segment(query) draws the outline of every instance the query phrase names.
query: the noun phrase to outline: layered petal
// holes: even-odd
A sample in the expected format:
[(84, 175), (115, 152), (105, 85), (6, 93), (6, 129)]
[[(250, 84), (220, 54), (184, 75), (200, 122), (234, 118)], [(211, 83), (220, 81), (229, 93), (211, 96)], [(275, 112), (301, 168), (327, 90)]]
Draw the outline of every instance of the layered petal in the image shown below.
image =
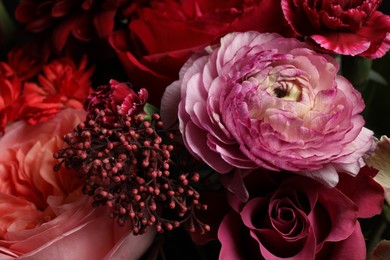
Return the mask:
[[(338, 65), (331, 57), (315, 53), (307, 44), (270, 33), (245, 32), (229, 34), (222, 38), (220, 44), (196, 54), (185, 64), (180, 72), (180, 79), (170, 86), (167, 95), (176, 95), (175, 101), (180, 99), (178, 110), (179, 127), (182, 133), (185, 145), (194, 156), (204, 161), (218, 172), (227, 173), (235, 167), (242, 169), (253, 169), (260, 167), (275, 171), (286, 170), (309, 176), (335, 187), (338, 181), (338, 171), (343, 171), (355, 176), (359, 171), (361, 157), (373, 147), (373, 132), (363, 127), (365, 122), (360, 114), (364, 108), (364, 102), (359, 92), (342, 76), (337, 75)], [(162, 113), (176, 110), (177, 104), (163, 98)]]

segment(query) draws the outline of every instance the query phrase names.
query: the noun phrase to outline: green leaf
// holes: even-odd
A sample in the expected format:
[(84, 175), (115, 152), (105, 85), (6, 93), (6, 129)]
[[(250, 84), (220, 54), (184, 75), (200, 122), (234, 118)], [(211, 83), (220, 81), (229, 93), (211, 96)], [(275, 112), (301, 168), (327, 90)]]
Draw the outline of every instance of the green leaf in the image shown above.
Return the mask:
[(159, 108), (157, 108), (151, 104), (150, 103), (146, 103), (144, 106), (144, 110), (146, 114), (150, 116), (154, 114), (159, 112), (158, 109)]
[(373, 70), (372, 69), (369, 73), (369, 79), (373, 81), (374, 82), (387, 86), (389, 85), (387, 81), (382, 75), (377, 72)]
[(12, 41), (14, 35), (15, 27), (15, 26), (12, 20), (9, 15), (7, 10), (4, 5), (2, 0), (0, 0), (0, 41), (3, 46), (8, 46)]
[(368, 81), (372, 65), (372, 60), (365, 58), (361, 57), (357, 57), (343, 56), (342, 59), (342, 73), (357, 89), (361, 89), (365, 86)]
[[(390, 75), (389, 71), (390, 61), (390, 53), (389, 53), (381, 58), (373, 61), (372, 70), (376, 72), (372, 74), (374, 75), (374, 80), (369, 80), (364, 88), (360, 89), (360, 90), (365, 101), (366, 107), (363, 113), (366, 123), (365, 127), (366, 127), (373, 131), (377, 137), (384, 135), (390, 135), (390, 85), (382, 83), (390, 83)], [(377, 72), (380, 76), (375, 76)]]

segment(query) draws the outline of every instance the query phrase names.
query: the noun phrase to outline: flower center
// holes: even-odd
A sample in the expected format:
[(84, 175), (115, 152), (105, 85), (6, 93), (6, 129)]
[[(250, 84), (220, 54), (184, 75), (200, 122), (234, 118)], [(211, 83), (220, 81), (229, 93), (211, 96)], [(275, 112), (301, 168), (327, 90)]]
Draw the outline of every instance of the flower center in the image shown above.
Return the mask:
[(247, 80), (258, 86), (258, 91), (260, 92), (265, 91), (274, 96), (281, 99), (295, 101), (300, 101), (302, 93), (302, 86), (306, 80), (303, 76), (301, 71), (292, 66), (280, 64), (273, 67), (266, 68), (261, 71), (257, 71), (247, 76)]
[(296, 83), (291, 81), (283, 81), (279, 82), (276, 82), (268, 87), (266, 90), (269, 93), (274, 96), (285, 100), (298, 101), (301, 99), (301, 95), (302, 91), (300, 86)]

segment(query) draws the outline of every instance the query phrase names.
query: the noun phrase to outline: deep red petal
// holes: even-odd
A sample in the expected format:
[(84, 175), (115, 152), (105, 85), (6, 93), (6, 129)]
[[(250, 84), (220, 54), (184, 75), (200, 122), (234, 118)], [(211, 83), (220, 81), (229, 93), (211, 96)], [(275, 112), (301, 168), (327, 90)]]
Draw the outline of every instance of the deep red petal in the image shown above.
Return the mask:
[(96, 14), (96, 15), (93, 20), (94, 25), (99, 37), (102, 38), (107, 38), (112, 32), (114, 28), (114, 19), (116, 12), (116, 10), (110, 10), (103, 12)]
[(305, 11), (304, 6), (303, 0), (298, 0), (294, 1), (290, 0), (282, 0), (281, 5), (284, 16), (288, 23), (291, 27), (297, 34), (301, 36), (306, 35), (310, 35), (313, 30), (312, 26), (319, 23), (319, 19), (318, 15), (311, 14), (313, 21), (309, 21), (309, 20)]
[(35, 2), (34, 4), (34, 1), (28, 0), (24, 0), (18, 5), (15, 11), (15, 14), (16, 20), (22, 23), (27, 23), (34, 19), (34, 12), (31, 11), (34, 10), (35, 10), (37, 6)]
[(373, 179), (370, 175), (370, 170), (368, 167), (364, 167), (356, 177), (353, 177), (347, 174), (340, 174), (340, 179), (339, 183), (336, 187), (353, 201), (359, 207), (358, 212), (358, 217), (363, 218), (369, 218), (381, 213), (383, 207), (384, 197), (384, 191), (382, 187), (376, 182)]
[(72, 9), (74, 1), (56, 1), (53, 7), (52, 6), (51, 15), (54, 17), (62, 17), (69, 14)]
[(88, 14), (84, 14), (77, 17), (70, 17), (69, 19), (75, 20), (75, 23), (73, 28), (72, 31), (73, 36), (78, 39), (82, 41), (87, 41), (91, 40), (93, 34), (92, 27), (91, 18)]
[(369, 18), (361, 29), (356, 33), (360, 36), (370, 40), (371, 42), (370, 48), (363, 53), (362, 52), (362, 56), (368, 57), (372, 59), (379, 58), (385, 55), (390, 48), (390, 16), (385, 15), (378, 11), (377, 11)]
[(356, 222), (356, 225), (352, 234), (346, 239), (342, 241), (335, 243), (331, 243), (325, 244), (321, 251), (317, 254), (316, 259), (320, 260), (335, 259), (366, 259), (366, 246), (365, 242), (360, 226), (359, 222)]
[(57, 28), (53, 31), (52, 38), (54, 46), (57, 51), (61, 51), (63, 49), (68, 38), (70, 33), (74, 27), (76, 20), (74, 19), (68, 19), (57, 26)]
[(206, 44), (214, 38), (214, 35), (209, 34), (206, 28), (202, 30), (189, 26), (187, 23), (183, 22), (159, 20), (150, 20), (146, 21), (136, 20), (131, 22), (129, 28), (138, 38), (142, 43), (145, 49), (148, 54), (162, 53), (175, 50), (191, 48), (192, 47)]

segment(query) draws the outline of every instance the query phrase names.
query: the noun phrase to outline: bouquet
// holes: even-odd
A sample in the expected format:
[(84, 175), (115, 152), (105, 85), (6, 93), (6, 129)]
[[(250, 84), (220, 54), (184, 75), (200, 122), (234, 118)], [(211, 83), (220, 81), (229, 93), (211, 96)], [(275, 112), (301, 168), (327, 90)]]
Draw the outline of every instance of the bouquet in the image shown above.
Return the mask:
[(338, 0), (134, 0), (72, 1), (68, 0), (0, 1), (0, 259), (343, 259), (390, 259), (389, 211), (390, 195), (390, 139), (389, 80), (390, 18), (389, 3), (378, 0), (342, 1)]

